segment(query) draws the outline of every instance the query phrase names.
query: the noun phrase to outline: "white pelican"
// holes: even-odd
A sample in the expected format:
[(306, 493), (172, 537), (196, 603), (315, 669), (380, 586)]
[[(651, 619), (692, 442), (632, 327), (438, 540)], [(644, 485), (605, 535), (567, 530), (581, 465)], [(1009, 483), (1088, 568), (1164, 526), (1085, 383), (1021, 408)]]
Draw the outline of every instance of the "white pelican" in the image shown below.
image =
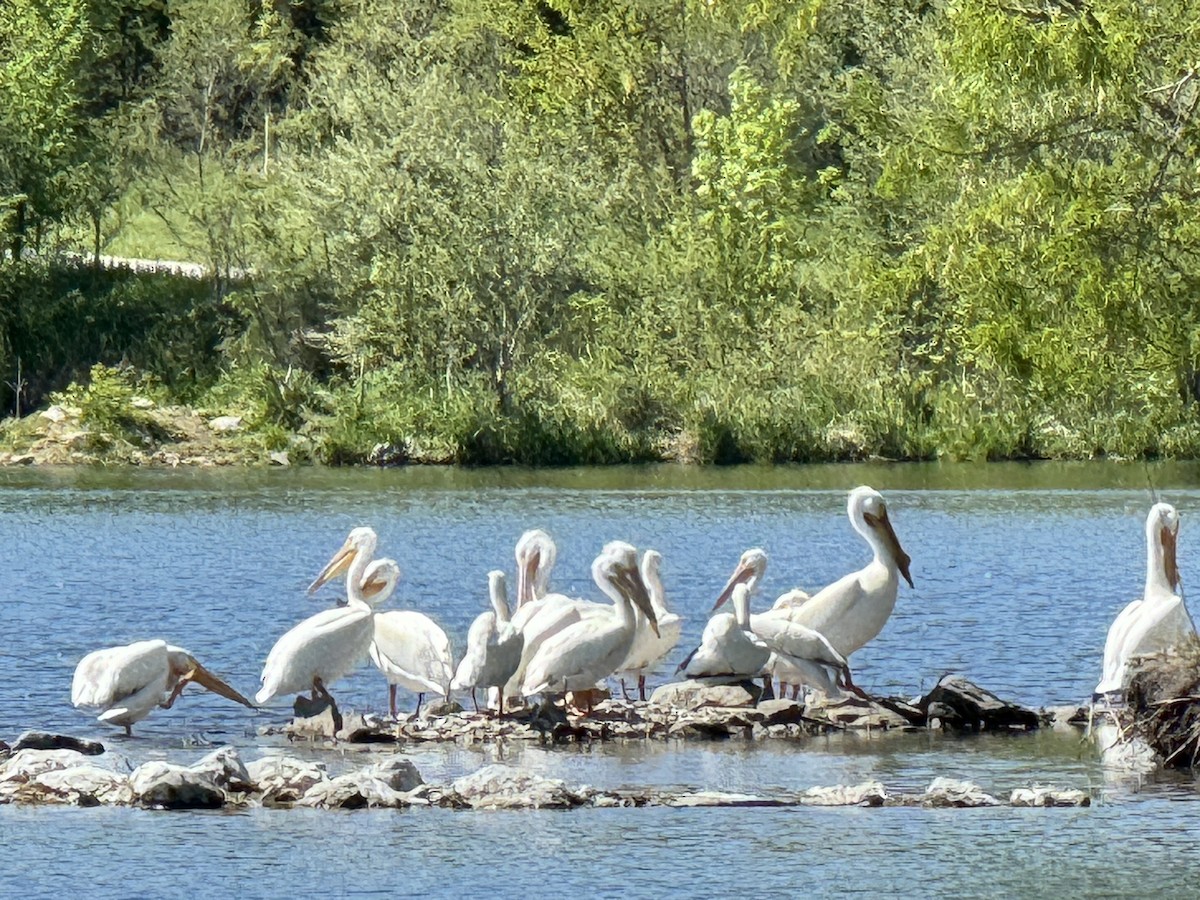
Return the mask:
[(413, 610), (392, 610), (375, 614), (373, 637), (369, 649), (370, 658), (385, 676), (389, 684), (389, 711), (393, 718), (397, 716), (396, 700), (397, 686), (418, 694), (418, 700), (414, 715), (418, 717), (425, 693), (430, 692), (445, 697), (449, 695), (454, 672), (451, 642), (443, 629), (427, 616)]
[[(466, 651), (455, 673), (451, 686), (453, 690), (470, 690), (473, 704), (478, 712), (475, 692), (478, 687), (501, 687), (514, 675), (520, 662), (524, 636), (511, 625), (504, 574), (500, 569), (488, 572), (489, 592), (492, 609), (477, 616), (468, 632)], [(503, 715), (503, 693), (499, 697), (499, 714)]]
[(131, 735), (131, 725), (144, 718), (157, 707), (171, 708), (188, 683), (193, 682), (213, 692), (249, 707), (254, 705), (229, 685), (203, 667), (189, 651), (160, 640), (145, 640), (126, 645), (93, 651), (79, 662), (73, 676), (71, 699), (74, 707), (100, 711), (98, 721), (124, 726), (127, 735)]
[(1127, 687), (1130, 675), (1129, 664), (1134, 657), (1169, 650), (1197, 632), (1183, 600), (1175, 591), (1179, 583), (1176, 550), (1180, 517), (1175, 508), (1168, 503), (1157, 503), (1151, 508), (1146, 522), (1147, 560), (1145, 584), (1142, 598), (1130, 602), (1115, 619), (1108, 632), (1105, 646), (1102, 678), (1095, 688), (1095, 700), (1123, 691)]
[(515, 546), (515, 555), (517, 566), (517, 605), (518, 609), (546, 595), (548, 591), (550, 573), (556, 560), (557, 550), (555, 543), (548, 533), (539, 529), (525, 531)]
[(637, 631), (629, 653), (619, 670), (623, 695), (625, 691), (624, 679), (626, 675), (637, 675), (640, 700), (646, 701), (645, 691), (646, 673), (652, 672), (675, 647), (680, 639), (682, 620), (679, 615), (669, 611), (665, 602), (665, 596), (659, 571), (663, 555), (655, 550), (646, 550), (641, 560), (640, 573), (648, 592), (657, 622), (658, 635), (650, 628), (648, 618), (639, 612), (637, 616)]
[[(847, 658), (880, 633), (890, 616), (897, 597), (900, 576), (913, 586), (909, 570), (910, 558), (903, 550), (892, 528), (882, 495), (870, 487), (860, 486), (849, 493), (847, 512), (853, 527), (873, 549), (873, 559), (864, 568), (846, 575), (821, 590), (791, 613), (791, 620), (821, 634), (842, 657)], [(719, 607), (728, 597), (734, 585), (748, 580), (752, 573), (739, 566), (715, 604)]]
[(586, 617), (545, 641), (530, 662), (525, 674), (522, 692), (525, 696), (541, 693), (587, 692), (585, 715), (591, 710), (591, 691), (598, 682), (612, 675), (626, 658), (635, 636), (637, 624), (635, 608), (641, 610), (657, 634), (656, 615), (638, 569), (637, 549), (626, 543), (617, 541), (608, 543), (592, 564), (593, 579), (602, 592), (612, 599), (613, 605), (608, 614)]
[(327, 686), (345, 676), (366, 659), (373, 635), (374, 602), (386, 599), (386, 595), (364, 593), (365, 574), (377, 545), (377, 536), (369, 526), (352, 529), (345, 542), (308, 588), (310, 594), (336, 575), (346, 571), (347, 605), (325, 610), (302, 621), (282, 636), (275, 644), (268, 655), (262, 675), (262, 687), (255, 697), (260, 706), (280, 695), (294, 694), (311, 689), (313, 698), (324, 697), (330, 704), (336, 732), (341, 726), (341, 716)]
[(744, 583), (737, 583), (731, 591), (734, 613), (719, 613), (712, 616), (707, 623), (699, 645), (685, 658), (678, 668), (691, 678), (725, 677), (736, 678), (753, 678), (762, 674), (771, 657), (771, 651), (763, 640), (750, 630), (749, 600), (750, 588)]

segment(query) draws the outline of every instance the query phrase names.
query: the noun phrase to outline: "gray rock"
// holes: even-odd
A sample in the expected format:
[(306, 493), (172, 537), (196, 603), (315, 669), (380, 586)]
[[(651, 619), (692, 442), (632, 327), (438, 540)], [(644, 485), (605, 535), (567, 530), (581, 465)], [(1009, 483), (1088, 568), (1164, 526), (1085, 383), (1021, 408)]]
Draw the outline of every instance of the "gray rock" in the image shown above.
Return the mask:
[(67, 413), (60, 405), (52, 405), (40, 413), (41, 417), (46, 419), (51, 422), (55, 423), (59, 423), (63, 421), (67, 418)]
[(763, 701), (758, 704), (757, 711), (763, 714), (762, 724), (768, 726), (798, 724), (805, 720), (805, 706), (800, 702), (793, 700), (776, 699)]
[(315, 785), (329, 779), (322, 764), (280, 756), (267, 756), (249, 763), (246, 768), (250, 779), (262, 795), (262, 802), (267, 805), (298, 802)]
[(32, 777), (20, 790), (15, 799), (21, 802), (58, 803), (86, 806), (124, 804), (132, 803), (132, 794), (128, 776), (89, 763), (81, 765), (47, 771)]
[(268, 459), (271, 464), (282, 467), (288, 467), (290, 464), (289, 454), (285, 451), (272, 451), (268, 453)]
[(708, 706), (727, 707), (752, 707), (758, 702), (762, 691), (760, 686), (750, 681), (730, 682), (726, 679), (692, 679), (663, 685), (654, 691), (649, 702), (653, 706), (687, 709), (695, 709)]
[(74, 750), (85, 755), (99, 755), (105, 753), (105, 746), (100, 742), (78, 738), (71, 736), (39, 731), (26, 731), (20, 735), (11, 749), (15, 752), (25, 749), (46, 750), (56, 750), (61, 749)]
[(937, 718), (942, 725), (970, 731), (1022, 729), (1026, 730), (1039, 728), (1041, 721), (1037, 712), (1004, 700), (959, 675), (950, 674), (943, 677), (929, 694), (924, 697), (918, 705), (925, 710), (930, 720)]
[(1090, 795), (1083, 791), (1072, 789), (1057, 789), (1040, 787), (1015, 789), (1010, 796), (1010, 804), (1015, 807), (1084, 807), (1092, 805)]
[(884, 786), (879, 781), (869, 781), (856, 785), (847, 786), (839, 785), (828, 787), (813, 787), (804, 792), (802, 801), (805, 805), (824, 806), (864, 806), (871, 807), (883, 805), (888, 796)]
[(943, 777), (934, 779), (920, 799), (924, 806), (941, 807), (972, 808), (998, 806), (1000, 801), (985, 792), (977, 785), (971, 782)]
[(878, 730), (909, 729), (913, 727), (907, 718), (897, 712), (868, 699), (848, 694), (833, 699), (815, 691), (804, 711), (810, 719), (828, 723), (833, 728), (856, 730)]
[(250, 793), (255, 791), (255, 784), (236, 749), (231, 746), (225, 746), (212, 751), (196, 763), (189, 767), (191, 771), (208, 776), (218, 788), (228, 793)]
[(501, 809), (573, 808), (589, 802), (592, 792), (585, 788), (571, 791), (562, 780), (543, 778), (506, 765), (493, 764), (454, 781), (452, 785), (452, 793), (470, 808)]
[(47, 771), (83, 765), (89, 761), (80, 751), (66, 749), (49, 750), (25, 749), (17, 752), (0, 764), (0, 791), (8, 783), (25, 783), (33, 777)]
[(365, 773), (384, 782), (392, 789), (398, 792), (407, 792), (414, 791), (425, 783), (420, 773), (412, 762), (406, 758), (395, 756), (378, 762), (368, 768)]
[(429, 718), (443, 717), (460, 714), (464, 712), (463, 707), (456, 701), (451, 699), (449, 700), (440, 700), (429, 703), (423, 710)]
[(129, 775), (129, 784), (135, 802), (146, 807), (161, 809), (213, 809), (222, 807), (225, 803), (225, 794), (215, 783), (211, 775), (161, 761), (153, 761), (142, 764)]
[(299, 802), (300, 806), (331, 809), (400, 808), (410, 805), (408, 798), (402, 793), (393, 789), (386, 781), (372, 775), (369, 770), (360, 770), (317, 783), (310, 788)]

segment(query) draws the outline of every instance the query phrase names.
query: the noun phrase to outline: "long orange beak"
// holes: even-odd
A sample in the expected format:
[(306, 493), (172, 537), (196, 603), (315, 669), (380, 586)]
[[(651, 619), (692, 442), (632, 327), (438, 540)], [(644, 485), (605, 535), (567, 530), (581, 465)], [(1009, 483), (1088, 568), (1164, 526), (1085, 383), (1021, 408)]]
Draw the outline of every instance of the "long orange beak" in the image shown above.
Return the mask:
[(219, 695), (253, 709), (254, 704), (221, 679), (210, 672), (197, 662), (191, 671), (183, 676), (182, 680), (194, 682)]
[(730, 599), (736, 586), (746, 582), (753, 576), (753, 568), (740, 562), (736, 568), (719, 595), (711, 611), (715, 611)]
[(307, 589), (307, 593), (311, 594), (331, 579), (345, 572), (353, 561), (357, 553), (357, 549), (348, 541), (331, 559), (321, 571)]
[(894, 531), (887, 514), (886, 509), (877, 517), (865, 512), (864, 519), (868, 525), (880, 532), (900, 572), (911, 588), (915, 587), (912, 580), (909, 569), (911, 558), (905, 553)]

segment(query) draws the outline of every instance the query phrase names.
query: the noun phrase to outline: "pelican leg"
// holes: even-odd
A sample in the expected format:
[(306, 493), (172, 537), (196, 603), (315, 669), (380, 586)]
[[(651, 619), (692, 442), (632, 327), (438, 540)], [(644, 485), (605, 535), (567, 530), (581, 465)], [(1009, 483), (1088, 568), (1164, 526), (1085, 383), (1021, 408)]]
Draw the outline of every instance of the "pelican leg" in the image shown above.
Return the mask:
[(646, 685), (646, 678), (644, 674), (640, 674), (638, 679), (639, 697), (640, 701), (645, 702), (647, 698), (645, 689)]
[(763, 677), (762, 683), (763, 687), (763, 691), (760, 698), (762, 700), (770, 700), (775, 698), (773, 683), (772, 677), (768, 675)]
[[(476, 697), (476, 688), (472, 686), (470, 693), (475, 712), (479, 713), (479, 709)], [(501, 696), (501, 704), (503, 699)]]
[(421, 706), (423, 702), (423, 697), (424, 695), (422, 691), (421, 693), (418, 693), (418, 701), (414, 715), (414, 719), (419, 719), (420, 712)]
[(620, 678), (620, 682), (623, 699), (627, 701), (631, 699), (627, 691), (625, 682), (624, 678)]
[(841, 686), (863, 699), (870, 700), (870, 697), (863, 690), (853, 683), (849, 667), (846, 667), (841, 673), (843, 682)]
[(126, 737), (132, 737), (132, 730), (130, 724), (124, 725)]
[(392, 719), (397, 719), (397, 706), (396, 701), (397, 685), (393, 684), (389, 684), (389, 711)]
[(502, 718), (504, 714), (504, 694), (502, 689), (499, 693), (498, 705), (498, 709), (497, 718)]
[(332, 719), (334, 736), (342, 729), (344, 722), (333, 696), (327, 690), (320, 677), (314, 677), (313, 682), (313, 695), (315, 700), (318, 696), (328, 701), (330, 708)]

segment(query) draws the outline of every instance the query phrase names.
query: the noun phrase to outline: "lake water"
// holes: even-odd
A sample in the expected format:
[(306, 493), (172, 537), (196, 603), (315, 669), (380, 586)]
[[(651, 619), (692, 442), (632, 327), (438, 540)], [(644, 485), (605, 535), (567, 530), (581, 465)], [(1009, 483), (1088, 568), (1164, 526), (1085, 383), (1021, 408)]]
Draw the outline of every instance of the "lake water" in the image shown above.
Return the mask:
[[(73, 666), (89, 650), (156, 636), (178, 643), (251, 696), (268, 650), (285, 629), (333, 601), (334, 589), (310, 600), (303, 589), (355, 524), (370, 524), (380, 533), (380, 554), (398, 559), (405, 576), (390, 606), (419, 608), (437, 619), (461, 648), (471, 619), (486, 607), (486, 571), (513, 568), (512, 546), (523, 529), (545, 527), (560, 545), (554, 588), (598, 599), (587, 573), (601, 544), (616, 537), (661, 550), (668, 603), (685, 617), (684, 636), (667, 671), (695, 644), (716, 594), (746, 547), (763, 546), (771, 561), (756, 608), (793, 585), (814, 589), (863, 564), (868, 552), (845, 518), (845, 491), (862, 482), (884, 491), (897, 534), (911, 557), (915, 591), (904, 586), (885, 632), (852, 658), (856, 681), (872, 693), (919, 694), (953, 670), (1004, 696), (1033, 706), (1083, 701), (1096, 683), (1105, 631), (1117, 610), (1140, 592), (1150, 482), (1183, 513), (1178, 559), (1186, 584), (1200, 539), (1189, 513), (1200, 506), (1200, 469), (1193, 465), (980, 465), (901, 465), (712, 469), (664, 466), (594, 470), (150, 472), (93, 470), (0, 472), (0, 544), (3, 549), (0, 739), (35, 726), (101, 739), (119, 756), (192, 761), (214, 744), (235, 743), (249, 759), (279, 739), (257, 737), (261, 726), (287, 721), (289, 702), (252, 712), (191, 688), (176, 706), (135, 725), (132, 740), (70, 708)], [(879, 780), (892, 790), (919, 791), (936, 775), (968, 778), (998, 794), (1037, 783), (1090, 790), (1099, 802), (1081, 810), (633, 809), (558, 813), (253, 811), (168, 814), (134, 810), (0, 807), (0, 891), (9, 896), (55, 894), (79, 884), (98, 897), (188, 892), (198, 896), (275, 896), (290, 891), (344, 895), (693, 895), (891, 892), (932, 895), (1192, 893), (1200, 809), (1192, 778), (1173, 774), (1138, 780), (1107, 770), (1077, 732), (973, 738), (936, 734), (815, 738), (805, 743), (657, 744), (558, 749), (421, 747), (406, 751), (429, 781), (443, 781), (499, 759), (572, 782), (606, 786), (657, 784), (752, 792)], [(380, 674), (366, 667), (333, 688), (343, 709), (385, 710), (388, 690)], [(333, 770), (362, 761), (358, 751), (315, 751)]]

